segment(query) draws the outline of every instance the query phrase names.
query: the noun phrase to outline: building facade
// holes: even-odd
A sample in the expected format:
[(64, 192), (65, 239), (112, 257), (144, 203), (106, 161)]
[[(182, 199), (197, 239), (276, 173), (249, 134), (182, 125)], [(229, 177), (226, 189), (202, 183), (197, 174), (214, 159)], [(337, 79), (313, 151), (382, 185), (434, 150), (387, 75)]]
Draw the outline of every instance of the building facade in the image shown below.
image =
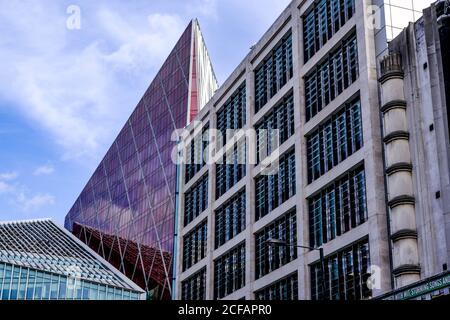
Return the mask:
[[(386, 101), (404, 90), (394, 90), (379, 63), (389, 51), (387, 40), (393, 37), (392, 28), (383, 13), (381, 25), (374, 27), (373, 5), (381, 6), (377, 1), (361, 0), (306, 1), (294, 0), (285, 10), (199, 114), (195, 123), (188, 125), (189, 138), (185, 140), (179, 157), (186, 163), (180, 166), (180, 197), (177, 223), (176, 298), (187, 300), (218, 299), (310, 299), (357, 300), (377, 297), (443, 271), (448, 260), (448, 247), (440, 242), (448, 238), (448, 222), (443, 218), (446, 208), (434, 213), (431, 202), (426, 210), (415, 206), (421, 194), (435, 189), (443, 198), (448, 178), (448, 140), (442, 145), (441, 155), (444, 168), (420, 186), (413, 179), (436, 167), (432, 159), (427, 168), (422, 168), (421, 151), (411, 152), (405, 129), (399, 137), (386, 131), (386, 120), (380, 110), (385, 111), (398, 99)], [(223, 144), (228, 143), (227, 153), (214, 162), (201, 160), (212, 151), (204, 146), (218, 137)], [(266, 171), (266, 160), (276, 147), (279, 141), (279, 155), (275, 173)], [(407, 2), (415, 12), (425, 1), (383, 1), (382, 10)], [(415, 224), (420, 216), (423, 222), (422, 228), (394, 228), (397, 221)], [(234, 139), (229, 130), (255, 132), (252, 138)], [(430, 230), (430, 214), (437, 217), (433, 224), (446, 223), (440, 229)], [(442, 187), (430, 185), (440, 177), (443, 181)], [(318, 248), (323, 248), (324, 260), (320, 259)], [(407, 125), (404, 119), (399, 123), (393, 121), (392, 125)], [(199, 160), (192, 166), (193, 153)], [(429, 253), (431, 247), (439, 248), (438, 252)], [(420, 118), (412, 117), (407, 119), (413, 123)], [(416, 139), (424, 139), (419, 131)], [(411, 21), (418, 19), (413, 13)], [(400, 158), (410, 155), (411, 159)]]
[(392, 259), (395, 292), (385, 297), (392, 299), (428, 299), (449, 294), (450, 287), (448, 266), (450, 253), (449, 150), (449, 120), (447, 108), (450, 96), (448, 84), (450, 65), (448, 60), (450, 35), (450, 2), (442, 1), (426, 9), (422, 18), (414, 24), (412, 23), (396, 38), (389, 44), (389, 54), (385, 56), (381, 64), (381, 106), (388, 202), (389, 206), (390, 237), (392, 241)]
[(0, 222), (0, 300), (139, 300), (145, 298), (145, 292), (65, 229), (59, 227), (50, 220), (35, 220), (37, 221)]
[(177, 187), (177, 167), (172, 160), (172, 150), (176, 143), (173, 133), (176, 129), (184, 128), (207, 102), (217, 88), (217, 83), (198, 23), (195, 19), (188, 26), (123, 128), (66, 217), (65, 227), (147, 292), (150, 299), (167, 299), (171, 297), (173, 262), (175, 213), (175, 206)]

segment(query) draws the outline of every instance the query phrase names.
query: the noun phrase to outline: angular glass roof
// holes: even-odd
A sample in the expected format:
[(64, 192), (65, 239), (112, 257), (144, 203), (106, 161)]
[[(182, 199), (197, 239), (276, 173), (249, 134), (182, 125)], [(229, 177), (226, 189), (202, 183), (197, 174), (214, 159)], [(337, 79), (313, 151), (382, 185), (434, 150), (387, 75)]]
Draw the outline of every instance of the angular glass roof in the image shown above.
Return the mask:
[(113, 267), (66, 230), (58, 226), (50, 220), (32, 220), (34, 221), (0, 222), (0, 262), (3, 262), (67, 276), (70, 276), (85, 280), (135, 291), (144, 292), (140, 288)]

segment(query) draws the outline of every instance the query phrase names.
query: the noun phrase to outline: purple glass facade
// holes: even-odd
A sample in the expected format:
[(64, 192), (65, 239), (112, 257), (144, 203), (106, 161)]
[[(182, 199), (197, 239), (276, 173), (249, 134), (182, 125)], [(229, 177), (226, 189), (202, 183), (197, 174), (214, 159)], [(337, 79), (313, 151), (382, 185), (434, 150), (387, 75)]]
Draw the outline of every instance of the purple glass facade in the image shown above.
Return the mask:
[(176, 129), (185, 127), (189, 120), (193, 118), (192, 112), (199, 109), (197, 105), (189, 107), (189, 101), (197, 103), (191, 96), (196, 96), (197, 84), (192, 85), (195, 56), (194, 22), (190, 23), (100, 164), (66, 217), (65, 227), (73, 233), (155, 298), (160, 299), (167, 299), (171, 297), (172, 266), (173, 260), (176, 175), (176, 166), (170, 157), (175, 144), (171, 139), (172, 132)]

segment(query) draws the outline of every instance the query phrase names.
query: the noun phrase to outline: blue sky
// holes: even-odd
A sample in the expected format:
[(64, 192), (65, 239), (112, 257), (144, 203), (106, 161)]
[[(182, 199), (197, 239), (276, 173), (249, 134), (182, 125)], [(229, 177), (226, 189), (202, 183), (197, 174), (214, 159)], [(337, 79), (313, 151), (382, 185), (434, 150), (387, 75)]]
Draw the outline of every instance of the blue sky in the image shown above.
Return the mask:
[[(65, 216), (122, 126), (140, 99), (164, 60), (191, 19), (198, 17), (219, 82), (223, 82), (287, 5), (290, 0), (98, 0), (60, 1), (48, 0), (0, 0), (0, 220), (17, 220), (49, 217), (62, 224)], [(69, 30), (65, 24), (70, 16), (66, 10), (72, 4), (81, 9), (81, 29)]]

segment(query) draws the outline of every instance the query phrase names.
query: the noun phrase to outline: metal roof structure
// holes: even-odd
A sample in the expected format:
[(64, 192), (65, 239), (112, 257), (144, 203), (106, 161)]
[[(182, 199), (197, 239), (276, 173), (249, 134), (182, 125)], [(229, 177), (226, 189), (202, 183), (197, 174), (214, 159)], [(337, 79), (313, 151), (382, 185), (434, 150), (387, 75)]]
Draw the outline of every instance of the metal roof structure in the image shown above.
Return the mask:
[(68, 231), (48, 219), (42, 220), (34, 220), (11, 222), (0, 222), (0, 262), (12, 264), (51, 273), (67, 276), (74, 276), (87, 281), (144, 293), (145, 292)]

